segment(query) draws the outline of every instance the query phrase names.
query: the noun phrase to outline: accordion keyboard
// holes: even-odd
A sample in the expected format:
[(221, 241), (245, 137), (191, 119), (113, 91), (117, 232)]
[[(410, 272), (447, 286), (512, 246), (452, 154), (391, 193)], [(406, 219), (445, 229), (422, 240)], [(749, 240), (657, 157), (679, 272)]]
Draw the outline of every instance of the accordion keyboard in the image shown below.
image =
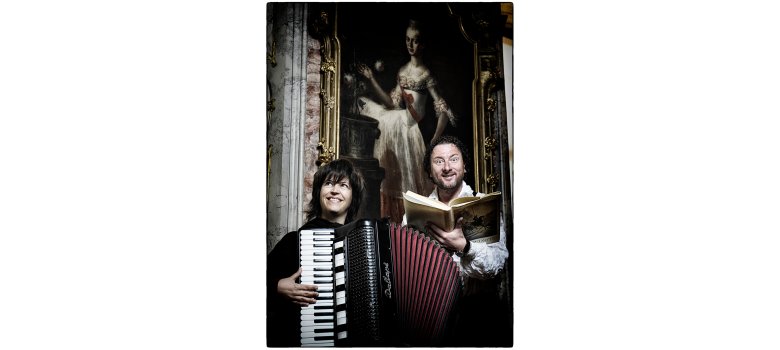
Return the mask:
[(302, 269), (300, 284), (314, 285), (318, 287), (318, 296), (315, 303), (301, 309), (301, 345), (320, 347), (334, 346), (336, 327), (334, 323), (335, 308), (334, 289), (335, 272), (333, 255), (334, 243), (334, 233), (332, 229), (323, 229), (319, 230), (300, 230), (300, 261)]

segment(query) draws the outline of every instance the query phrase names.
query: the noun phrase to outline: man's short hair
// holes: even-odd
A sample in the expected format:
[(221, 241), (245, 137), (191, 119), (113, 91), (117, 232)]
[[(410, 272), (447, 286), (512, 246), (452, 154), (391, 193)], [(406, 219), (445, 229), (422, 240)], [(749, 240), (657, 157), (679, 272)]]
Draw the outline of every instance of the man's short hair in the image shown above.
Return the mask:
[(469, 155), (464, 144), (457, 138), (453, 136), (445, 135), (432, 141), (427, 148), (424, 159), (424, 170), (428, 175), (430, 179), (431, 175), (431, 155), (434, 148), (439, 145), (444, 144), (452, 144), (456, 146), (462, 154), (462, 158), (464, 162), (464, 169), (467, 169), (470, 164), (470, 160)]

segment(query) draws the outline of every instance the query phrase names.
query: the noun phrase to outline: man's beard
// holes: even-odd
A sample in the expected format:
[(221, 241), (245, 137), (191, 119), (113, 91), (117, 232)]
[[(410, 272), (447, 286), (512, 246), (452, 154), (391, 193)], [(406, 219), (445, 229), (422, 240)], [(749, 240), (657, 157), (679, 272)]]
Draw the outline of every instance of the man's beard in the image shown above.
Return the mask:
[(438, 177), (434, 177), (433, 180), (434, 184), (440, 189), (445, 190), (450, 190), (457, 189), (460, 185), (464, 178), (463, 174), (460, 174), (456, 176), (456, 181), (454, 181), (452, 185), (446, 185), (443, 180)]

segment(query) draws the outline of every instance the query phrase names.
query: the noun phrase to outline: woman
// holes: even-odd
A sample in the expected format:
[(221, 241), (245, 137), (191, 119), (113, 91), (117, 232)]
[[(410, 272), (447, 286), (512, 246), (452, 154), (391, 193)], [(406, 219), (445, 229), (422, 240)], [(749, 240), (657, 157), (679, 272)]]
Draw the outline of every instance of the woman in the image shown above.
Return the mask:
[(389, 216), (396, 222), (400, 222), (404, 213), (402, 194), (408, 190), (418, 193), (429, 193), (432, 189), (420, 167), (423, 162), (426, 146), (418, 124), (425, 118), (428, 98), (432, 98), (435, 115), (437, 119), (435, 132), (432, 139), (438, 138), (444, 131), (448, 122), (455, 126), (455, 117), (438, 90), (436, 80), (421, 58), (425, 45), (419, 23), (411, 20), (406, 30), (406, 48), (411, 60), (401, 67), (397, 75), (397, 84), (389, 94), (384, 91), (375, 78), (371, 69), (364, 65), (359, 65), (358, 72), (369, 81), (369, 86), (380, 103), (364, 97), (360, 99), (360, 114), (379, 120), (380, 135), (375, 144), (374, 154), (386, 172), (381, 191), (383, 216)]
[(306, 223), (297, 231), (291, 232), (284, 236), (269, 254), (267, 272), (268, 320), (268, 346), (283, 347), (300, 346), (299, 322), (300, 308), (316, 302), (317, 286), (297, 284), (296, 280), (302, 273), (299, 265), (298, 238), (300, 230), (315, 228), (336, 228), (354, 220), (360, 207), (365, 184), (363, 179), (349, 161), (341, 159), (332, 161), (318, 169), (314, 176), (312, 198), (308, 205)]

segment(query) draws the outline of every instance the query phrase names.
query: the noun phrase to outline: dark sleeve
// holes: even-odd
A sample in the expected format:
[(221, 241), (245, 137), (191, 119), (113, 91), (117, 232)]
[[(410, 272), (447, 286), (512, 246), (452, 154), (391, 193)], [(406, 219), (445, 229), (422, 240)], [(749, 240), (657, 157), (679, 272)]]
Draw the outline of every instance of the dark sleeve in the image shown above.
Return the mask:
[(276, 287), (279, 280), (290, 276), (296, 272), (299, 268), (298, 243), (298, 233), (297, 232), (290, 232), (281, 239), (268, 255), (267, 274), (267, 294), (269, 302), (269, 307), (275, 304), (274, 302), (280, 300), (280, 296), (276, 292)]
[(298, 325), (300, 308), (293, 303), (285, 299), (277, 293), (276, 288), (279, 280), (288, 277), (297, 271), (299, 263), (298, 252), (298, 232), (290, 232), (281, 239), (268, 255), (267, 264), (267, 316), (266, 320), (267, 334), (267, 347), (295, 347), (300, 346)]

